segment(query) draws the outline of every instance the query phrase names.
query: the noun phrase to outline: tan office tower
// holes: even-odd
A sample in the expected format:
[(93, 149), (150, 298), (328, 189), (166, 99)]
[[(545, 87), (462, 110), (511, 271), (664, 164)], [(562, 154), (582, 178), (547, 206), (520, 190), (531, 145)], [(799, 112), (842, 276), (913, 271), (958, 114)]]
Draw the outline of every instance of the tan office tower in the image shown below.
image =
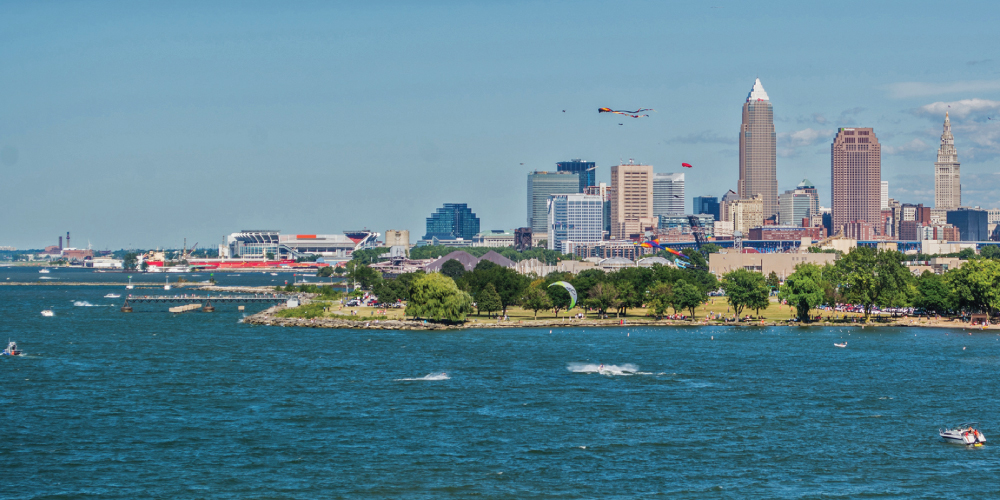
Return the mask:
[(840, 128), (831, 146), (832, 206), (832, 234), (840, 232), (845, 224), (856, 221), (865, 221), (875, 228), (881, 228), (881, 214), (880, 210), (881, 196), (881, 148), (872, 128)]
[(954, 210), (961, 206), (960, 164), (957, 159), (957, 151), (954, 145), (954, 138), (951, 131), (950, 119), (948, 113), (946, 112), (940, 146), (935, 164), (935, 209)]
[(776, 174), (776, 137), (774, 128), (772, 106), (767, 95), (758, 77), (752, 88), (743, 107), (742, 122), (739, 143), (740, 155), (738, 193), (741, 199), (749, 199), (756, 195), (760, 195), (763, 202), (764, 218), (768, 218), (778, 212), (778, 192)]
[(618, 240), (627, 239), (634, 234), (642, 234), (645, 228), (656, 226), (658, 221), (654, 220), (653, 209), (653, 167), (649, 165), (639, 165), (630, 163), (611, 167), (611, 237)]

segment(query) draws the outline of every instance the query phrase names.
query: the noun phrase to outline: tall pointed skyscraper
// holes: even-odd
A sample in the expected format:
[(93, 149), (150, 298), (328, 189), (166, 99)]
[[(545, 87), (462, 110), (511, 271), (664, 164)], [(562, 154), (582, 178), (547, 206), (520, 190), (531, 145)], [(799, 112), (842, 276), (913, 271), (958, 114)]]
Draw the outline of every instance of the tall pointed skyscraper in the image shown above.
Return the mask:
[(951, 131), (950, 117), (946, 111), (940, 146), (935, 164), (935, 209), (953, 210), (961, 206), (960, 164), (957, 159), (957, 151), (954, 145), (954, 138)]
[(760, 195), (763, 201), (763, 210), (764, 218), (770, 217), (778, 212), (778, 192), (776, 176), (776, 137), (774, 128), (772, 106), (767, 95), (758, 77), (752, 88), (743, 107), (742, 122), (739, 142), (740, 156), (738, 194), (743, 199), (749, 199), (756, 195)]

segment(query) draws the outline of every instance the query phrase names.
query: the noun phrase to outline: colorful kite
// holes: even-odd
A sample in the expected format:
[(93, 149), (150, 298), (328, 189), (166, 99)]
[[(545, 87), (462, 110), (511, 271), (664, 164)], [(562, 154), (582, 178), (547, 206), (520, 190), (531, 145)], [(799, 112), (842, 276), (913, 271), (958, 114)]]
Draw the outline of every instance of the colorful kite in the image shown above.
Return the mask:
[(555, 285), (561, 286), (567, 290), (571, 297), (571, 301), (568, 309), (572, 309), (575, 305), (577, 301), (577, 292), (573, 286), (567, 282), (563, 281), (552, 282), (548, 287), (557, 286)]
[(612, 113), (631, 117), (635, 118), (646, 117), (650, 116), (647, 114), (638, 114), (645, 111), (655, 111), (650, 108), (640, 108), (634, 111), (624, 110), (613, 110), (609, 108), (599, 108), (599, 113)]
[(682, 163), (682, 167), (689, 168), (693, 168), (693, 166), (691, 164), (687, 163)]
[(664, 247), (662, 248), (668, 252), (686, 259), (690, 259), (687, 256), (680, 252), (668, 247)]

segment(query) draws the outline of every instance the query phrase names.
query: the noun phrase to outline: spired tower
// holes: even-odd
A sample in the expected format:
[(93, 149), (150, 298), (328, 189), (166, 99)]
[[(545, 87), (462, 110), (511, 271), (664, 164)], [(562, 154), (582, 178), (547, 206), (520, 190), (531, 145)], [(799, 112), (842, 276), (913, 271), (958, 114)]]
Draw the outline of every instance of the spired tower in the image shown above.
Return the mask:
[(740, 154), (738, 194), (741, 199), (750, 199), (759, 194), (763, 202), (763, 216), (767, 219), (778, 212), (778, 192), (776, 174), (776, 137), (774, 128), (772, 106), (767, 95), (758, 77), (743, 106), (742, 121), (739, 143)]
[(957, 151), (954, 145), (954, 139), (951, 129), (949, 114), (946, 112), (940, 146), (935, 164), (935, 209), (954, 210), (961, 206), (960, 164), (957, 159)]

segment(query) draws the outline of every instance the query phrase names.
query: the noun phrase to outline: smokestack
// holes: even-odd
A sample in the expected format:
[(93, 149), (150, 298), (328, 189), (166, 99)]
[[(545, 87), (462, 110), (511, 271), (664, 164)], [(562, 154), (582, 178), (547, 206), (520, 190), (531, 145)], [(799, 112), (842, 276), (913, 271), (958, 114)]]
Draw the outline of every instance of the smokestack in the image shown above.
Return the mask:
[(60, 251), (63, 250), (63, 237), (61, 236), (58, 237), (59, 242), (58, 246)]
[(70, 232), (67, 232), (66, 235), (66, 248), (72, 248), (70, 241)]

